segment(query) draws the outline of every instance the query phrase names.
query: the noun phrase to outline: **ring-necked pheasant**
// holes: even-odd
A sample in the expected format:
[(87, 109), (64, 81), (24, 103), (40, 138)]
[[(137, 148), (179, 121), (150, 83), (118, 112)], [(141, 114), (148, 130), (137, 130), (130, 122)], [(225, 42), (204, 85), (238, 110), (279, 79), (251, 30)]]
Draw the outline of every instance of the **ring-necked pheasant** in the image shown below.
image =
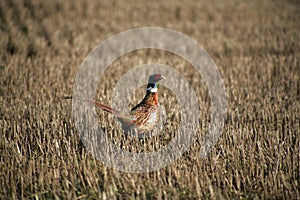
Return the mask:
[(97, 107), (102, 109), (116, 116), (122, 125), (123, 130), (128, 131), (132, 130), (136, 130), (138, 134), (144, 133), (152, 130), (155, 126), (157, 122), (159, 116), (158, 99), (158, 91), (157, 82), (166, 78), (158, 73), (149, 76), (149, 80), (148, 81), (146, 94), (144, 98), (140, 103), (133, 107), (129, 114), (118, 111), (101, 103), (92, 100), (82, 99), (85, 101), (93, 104)]

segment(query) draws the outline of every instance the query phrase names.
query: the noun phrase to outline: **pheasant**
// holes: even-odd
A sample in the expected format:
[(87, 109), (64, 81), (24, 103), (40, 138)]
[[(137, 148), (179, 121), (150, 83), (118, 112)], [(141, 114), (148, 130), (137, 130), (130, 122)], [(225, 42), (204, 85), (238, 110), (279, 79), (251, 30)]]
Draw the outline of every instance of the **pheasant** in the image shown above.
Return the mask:
[(97, 107), (102, 109), (116, 116), (121, 123), (123, 130), (126, 131), (136, 130), (138, 134), (141, 134), (152, 130), (155, 126), (157, 122), (159, 114), (158, 101), (158, 91), (157, 82), (166, 78), (158, 73), (156, 73), (149, 76), (147, 87), (146, 94), (144, 98), (140, 103), (133, 107), (129, 114), (116, 110), (99, 102), (93, 101), (94, 100), (82, 99), (85, 101), (93, 104)]

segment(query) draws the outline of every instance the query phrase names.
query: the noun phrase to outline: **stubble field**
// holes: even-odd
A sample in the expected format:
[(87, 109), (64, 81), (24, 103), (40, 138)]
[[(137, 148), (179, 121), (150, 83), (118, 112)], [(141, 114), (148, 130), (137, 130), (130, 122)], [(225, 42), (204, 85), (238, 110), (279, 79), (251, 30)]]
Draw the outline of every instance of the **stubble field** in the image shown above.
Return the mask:
[[(0, 146), (0, 199), (7, 199), (140, 199), (300, 199), (300, 173), (300, 79), (300, 46), (299, 37), (300, 5), (298, 1), (208, 1), (115, 1), (107, 2), (93, 1), (37, 1), (33, 0), (11, 1), (0, 0)], [(198, 134), (188, 151), (179, 159), (167, 167), (153, 172), (137, 174), (121, 172), (108, 167), (93, 157), (85, 148), (80, 139), (72, 117), (72, 102), (62, 97), (71, 96), (76, 74), (80, 65), (89, 52), (99, 43), (112, 35), (128, 29), (147, 26), (164, 27), (179, 31), (190, 36), (205, 48), (218, 66), (225, 85), (228, 105), (226, 122), (222, 134), (208, 158), (200, 159), (197, 155), (208, 126), (210, 113), (210, 98), (207, 88), (191, 65), (178, 56), (160, 51), (150, 50), (141, 50), (129, 53), (116, 60), (99, 80), (96, 99), (109, 105), (113, 89), (122, 75), (135, 66), (150, 63), (161, 63), (173, 67), (188, 80), (197, 95), (200, 110)], [(165, 145), (174, 135), (177, 129), (180, 117), (179, 106), (174, 93), (164, 87), (159, 87), (159, 102), (167, 109), (167, 122), (159, 135), (146, 141), (132, 140), (128, 142), (111, 115), (98, 110), (99, 121), (111, 140), (117, 144), (122, 144), (122, 148), (131, 151), (154, 151)], [(130, 96), (130, 107), (135, 104), (144, 96), (144, 86)]]

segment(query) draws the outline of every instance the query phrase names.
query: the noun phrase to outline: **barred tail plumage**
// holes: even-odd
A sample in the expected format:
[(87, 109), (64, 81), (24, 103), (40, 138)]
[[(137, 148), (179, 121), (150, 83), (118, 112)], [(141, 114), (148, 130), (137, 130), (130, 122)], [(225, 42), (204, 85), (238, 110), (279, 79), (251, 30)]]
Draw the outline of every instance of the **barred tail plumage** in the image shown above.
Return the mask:
[(92, 100), (84, 98), (82, 98), (80, 99), (84, 101), (92, 104), (99, 108), (103, 109), (103, 110), (108, 112), (118, 117), (125, 117), (125, 114), (124, 113), (114, 109), (99, 102)]

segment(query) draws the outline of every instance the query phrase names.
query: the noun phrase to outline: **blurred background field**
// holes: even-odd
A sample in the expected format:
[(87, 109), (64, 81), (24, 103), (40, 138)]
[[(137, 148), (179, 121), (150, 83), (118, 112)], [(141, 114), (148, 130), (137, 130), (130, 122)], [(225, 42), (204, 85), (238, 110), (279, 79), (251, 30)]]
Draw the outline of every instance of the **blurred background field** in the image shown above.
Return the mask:
[[(214, 0), (210, 1), (144, 1), (110, 1), (82, 0), (74, 1), (0, 0), (0, 182), (0, 199), (7, 199), (82, 199), (237, 199), (300, 199), (300, 167), (300, 83), (299, 79), (300, 73), (300, 1), (281, 1), (277, 0), (231, 1)], [(105, 103), (109, 103), (112, 91), (119, 78), (131, 68), (144, 63), (159, 62), (173, 67), (184, 75), (191, 84), (199, 99), (201, 110), (199, 136), (187, 152), (173, 164), (163, 169), (153, 172), (141, 174), (133, 174), (116, 171), (95, 160), (84, 147), (77, 134), (71, 112), (71, 102), (60, 98), (71, 95), (75, 77), (80, 65), (89, 52), (99, 43), (114, 34), (133, 28), (146, 26), (164, 27), (176, 30), (188, 35), (199, 42), (208, 52), (217, 65), (224, 80), (228, 101), (227, 120), (221, 136), (209, 157), (204, 159), (198, 159), (199, 143), (202, 139), (208, 124), (210, 99), (205, 86), (197, 87), (201, 79), (185, 61), (174, 55), (150, 50), (133, 52), (120, 58), (105, 73), (99, 82), (97, 98)], [(175, 123), (167, 126), (160, 134), (171, 137), (177, 126), (178, 116), (175, 111), (178, 106), (174, 95), (165, 88), (160, 88), (160, 102), (168, 109), (168, 120)], [(122, 139), (116, 134), (119, 130), (112, 117), (102, 112), (98, 112), (100, 122), (119, 143)], [(132, 97), (132, 106), (143, 96), (144, 88), (140, 88)], [(167, 140), (155, 140), (156, 145), (164, 144)]]

